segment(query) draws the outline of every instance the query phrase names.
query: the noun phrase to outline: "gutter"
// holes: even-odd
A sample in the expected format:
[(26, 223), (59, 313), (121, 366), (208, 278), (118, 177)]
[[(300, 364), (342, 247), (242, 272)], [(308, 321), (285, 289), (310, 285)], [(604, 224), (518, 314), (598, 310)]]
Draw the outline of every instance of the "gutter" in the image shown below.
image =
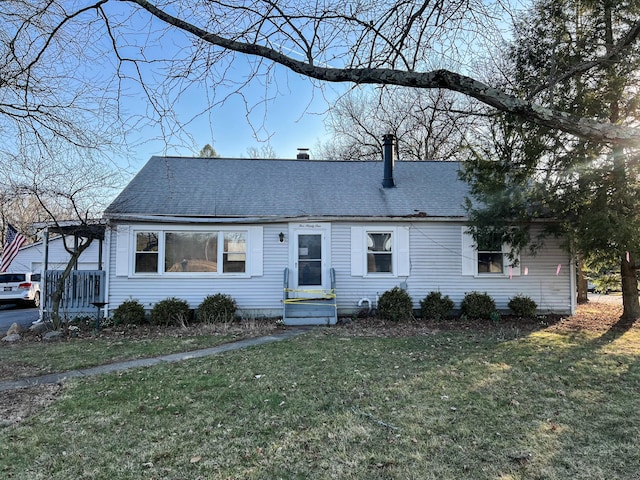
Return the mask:
[(403, 216), (387, 216), (383, 217), (375, 216), (293, 216), (243, 217), (200, 217), (153, 215), (118, 214), (105, 217), (110, 222), (138, 222), (161, 223), (222, 224), (258, 224), (305, 222), (349, 221), (354, 222), (383, 222), (396, 221), (419, 222), (464, 222), (469, 219), (465, 216), (417, 216), (413, 215)]

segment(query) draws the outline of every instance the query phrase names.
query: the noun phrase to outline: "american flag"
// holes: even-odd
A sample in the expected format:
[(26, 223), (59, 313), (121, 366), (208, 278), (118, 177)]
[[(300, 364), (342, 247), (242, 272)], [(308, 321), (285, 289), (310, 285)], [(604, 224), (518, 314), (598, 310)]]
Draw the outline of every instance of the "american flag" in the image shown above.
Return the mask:
[(0, 267), (0, 272), (5, 272), (17, 254), (20, 248), (25, 242), (26, 238), (21, 234), (10, 224), (8, 224), (6, 237)]

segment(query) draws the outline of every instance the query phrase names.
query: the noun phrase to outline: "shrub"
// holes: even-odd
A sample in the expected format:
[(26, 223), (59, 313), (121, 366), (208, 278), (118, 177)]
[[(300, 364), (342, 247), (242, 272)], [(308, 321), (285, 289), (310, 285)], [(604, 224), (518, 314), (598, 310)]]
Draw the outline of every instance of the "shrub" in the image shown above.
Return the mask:
[(477, 319), (494, 319), (496, 312), (496, 305), (494, 299), (486, 293), (480, 293), (475, 291), (466, 294), (461, 303), (461, 313), (467, 317)]
[(137, 300), (127, 300), (118, 306), (113, 313), (113, 320), (115, 324), (137, 324), (135, 325), (143, 324), (146, 320), (146, 314), (143, 305)]
[(454, 308), (454, 303), (448, 295), (443, 296), (441, 292), (437, 291), (432, 291), (420, 302), (421, 308), (421, 316), (426, 319), (431, 318), (436, 320), (440, 320), (446, 318)]
[(196, 313), (196, 317), (197, 321), (206, 323), (221, 322), (230, 322), (234, 320), (237, 307), (235, 300), (230, 296), (222, 293), (218, 293), (213, 295), (208, 295), (199, 306)]
[(153, 324), (164, 325), (169, 325), (184, 326), (188, 322), (190, 314), (189, 306), (186, 301), (174, 297), (170, 297), (155, 304), (150, 314), (150, 319)]
[(392, 289), (384, 292), (380, 297), (378, 301), (378, 313), (381, 317), (389, 320), (398, 321), (402, 319), (409, 319), (413, 317), (413, 303), (409, 294), (397, 286)]
[(537, 305), (535, 301), (529, 297), (524, 295), (517, 295), (510, 299), (508, 303), (508, 307), (513, 315), (523, 318), (532, 318), (535, 316), (537, 309)]

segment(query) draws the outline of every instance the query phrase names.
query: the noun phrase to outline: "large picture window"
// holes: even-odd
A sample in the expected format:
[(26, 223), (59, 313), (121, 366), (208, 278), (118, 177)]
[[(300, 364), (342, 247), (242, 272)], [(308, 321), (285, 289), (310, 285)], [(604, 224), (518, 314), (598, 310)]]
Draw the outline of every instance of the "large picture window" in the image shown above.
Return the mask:
[(392, 262), (393, 249), (392, 240), (392, 232), (367, 232), (367, 273), (393, 273)]
[(165, 272), (217, 272), (218, 263), (217, 259), (218, 251), (218, 232), (167, 232), (165, 235)]

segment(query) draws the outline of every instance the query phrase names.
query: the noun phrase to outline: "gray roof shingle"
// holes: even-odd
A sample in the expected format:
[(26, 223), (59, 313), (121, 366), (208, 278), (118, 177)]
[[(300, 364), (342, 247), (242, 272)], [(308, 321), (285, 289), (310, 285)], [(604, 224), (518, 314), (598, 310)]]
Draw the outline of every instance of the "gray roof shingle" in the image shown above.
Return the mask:
[(467, 184), (458, 179), (459, 162), (396, 162), (394, 168), (395, 188), (382, 188), (383, 162), (318, 161), (314, 160), (265, 160), (165, 157), (152, 157), (105, 211), (107, 218), (123, 215), (146, 215), (209, 217), (349, 217), (464, 217), (463, 201), (468, 192)]

